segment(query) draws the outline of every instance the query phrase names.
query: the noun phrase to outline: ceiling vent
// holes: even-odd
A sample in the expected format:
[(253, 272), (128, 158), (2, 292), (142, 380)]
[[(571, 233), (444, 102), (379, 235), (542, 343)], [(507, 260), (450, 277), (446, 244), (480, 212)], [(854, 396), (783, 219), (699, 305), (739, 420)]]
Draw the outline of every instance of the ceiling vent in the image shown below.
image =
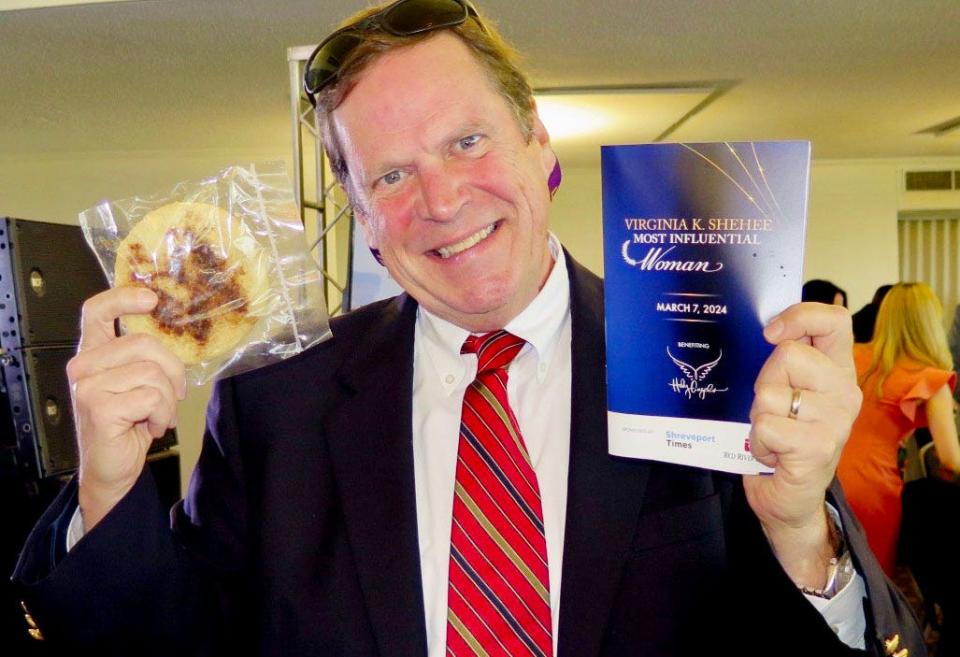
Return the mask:
[(904, 179), (906, 191), (941, 191), (960, 190), (960, 171), (940, 170), (924, 170), (920, 171), (906, 171)]

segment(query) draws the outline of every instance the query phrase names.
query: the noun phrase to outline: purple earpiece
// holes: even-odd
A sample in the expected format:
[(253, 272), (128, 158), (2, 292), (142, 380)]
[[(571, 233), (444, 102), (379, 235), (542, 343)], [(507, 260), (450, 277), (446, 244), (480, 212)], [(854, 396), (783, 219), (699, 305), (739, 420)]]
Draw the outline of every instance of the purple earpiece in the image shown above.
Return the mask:
[(559, 159), (557, 159), (548, 179), (548, 188), (552, 199), (554, 196), (562, 181), (562, 173)]

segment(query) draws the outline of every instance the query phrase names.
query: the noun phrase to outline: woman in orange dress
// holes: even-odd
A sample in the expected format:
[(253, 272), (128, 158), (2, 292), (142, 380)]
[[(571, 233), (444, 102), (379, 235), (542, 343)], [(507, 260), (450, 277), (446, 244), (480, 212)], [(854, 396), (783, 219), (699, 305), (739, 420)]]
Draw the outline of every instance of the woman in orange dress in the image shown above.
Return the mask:
[(901, 283), (894, 286), (883, 301), (879, 310), (873, 339), (870, 343), (854, 345), (854, 354), (859, 384), (863, 393), (863, 403), (839, 462), (838, 475), (850, 504), (864, 527), (869, 544), (888, 575), (893, 573), (901, 520), (901, 493), (903, 484), (897, 462), (898, 445), (916, 428), (928, 426), (943, 466), (960, 472), (960, 444), (954, 419), (952, 391), (956, 384), (956, 377), (942, 322), (942, 307), (934, 292), (924, 283)]

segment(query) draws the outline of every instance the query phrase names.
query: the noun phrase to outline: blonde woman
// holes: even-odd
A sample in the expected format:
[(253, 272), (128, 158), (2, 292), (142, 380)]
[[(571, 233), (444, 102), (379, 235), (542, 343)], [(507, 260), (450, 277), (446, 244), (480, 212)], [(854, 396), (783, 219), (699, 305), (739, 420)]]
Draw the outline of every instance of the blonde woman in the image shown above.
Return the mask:
[(900, 528), (902, 480), (897, 465), (898, 444), (916, 428), (929, 426), (942, 465), (960, 472), (960, 444), (954, 419), (952, 390), (956, 385), (956, 376), (942, 323), (942, 307), (934, 292), (925, 283), (899, 283), (892, 288), (880, 305), (873, 339), (870, 343), (855, 345), (855, 360), (859, 383), (863, 393), (863, 404), (839, 463), (838, 474), (850, 504), (865, 528), (869, 543), (888, 576), (893, 571)]

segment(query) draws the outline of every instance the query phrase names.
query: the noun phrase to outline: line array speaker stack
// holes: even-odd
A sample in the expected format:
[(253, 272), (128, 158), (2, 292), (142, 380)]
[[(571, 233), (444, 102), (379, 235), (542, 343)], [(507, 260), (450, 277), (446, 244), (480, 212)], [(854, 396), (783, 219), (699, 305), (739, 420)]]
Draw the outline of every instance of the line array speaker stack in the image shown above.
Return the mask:
[[(80, 332), (81, 306), (86, 299), (107, 288), (107, 280), (77, 226), (0, 217), (0, 394), (0, 508), (12, 510), (4, 521), (5, 531), (0, 533), (0, 645), (19, 646), (22, 654), (40, 654), (40, 647), (26, 644), (26, 628), (16, 600), (8, 590), (8, 578), (27, 533), (42, 512), (79, 465), (65, 364), (76, 352)], [(175, 431), (170, 432), (152, 446), (149, 463), (167, 503), (171, 504), (179, 498), (180, 483)]]

